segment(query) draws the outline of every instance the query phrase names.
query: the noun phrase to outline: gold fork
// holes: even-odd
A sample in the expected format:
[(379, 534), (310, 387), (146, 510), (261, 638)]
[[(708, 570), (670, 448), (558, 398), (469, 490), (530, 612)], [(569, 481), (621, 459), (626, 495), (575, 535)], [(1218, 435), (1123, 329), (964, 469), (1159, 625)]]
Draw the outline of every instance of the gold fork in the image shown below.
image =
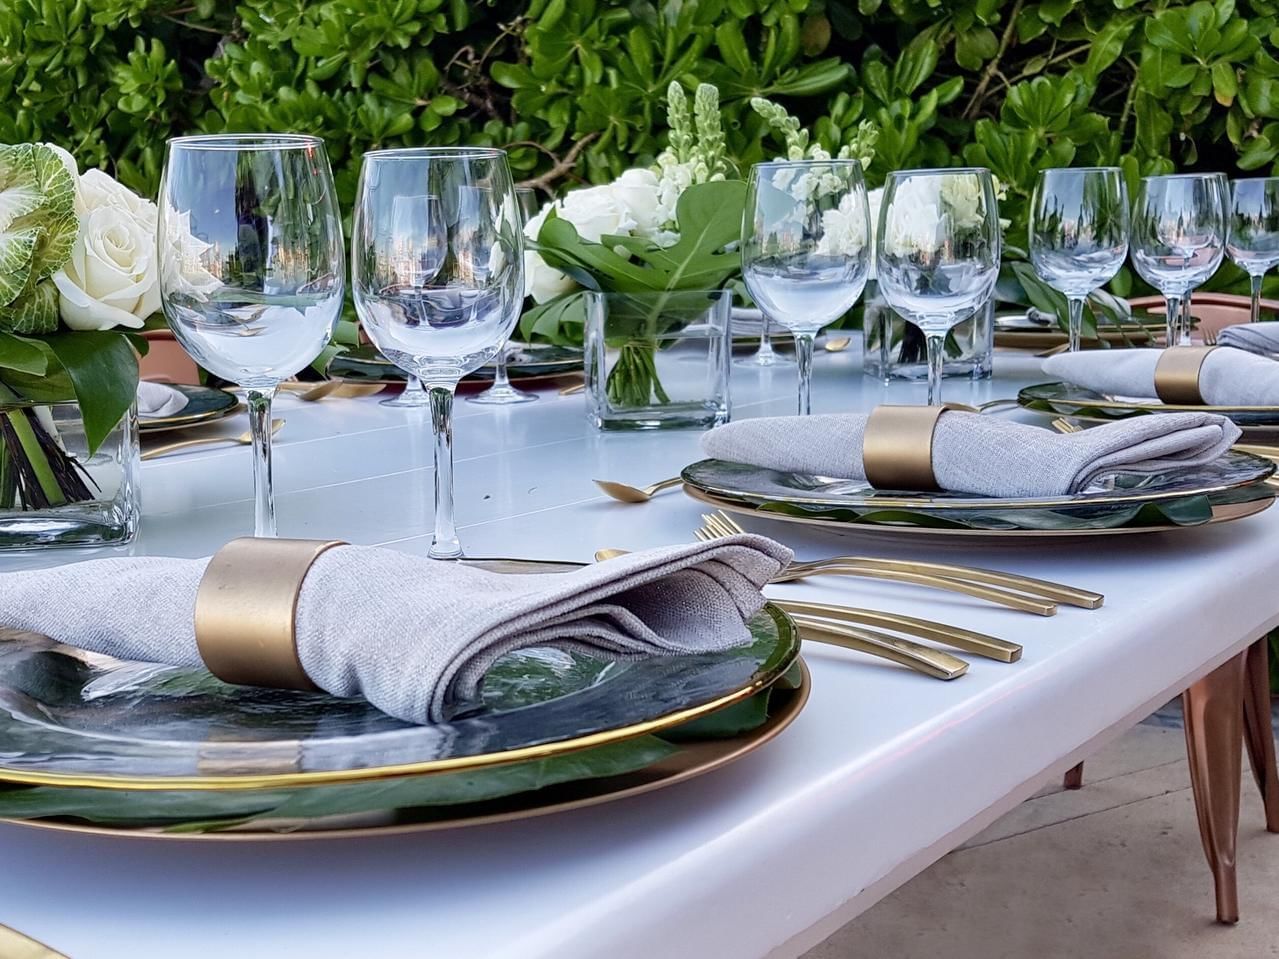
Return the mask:
[[(1042, 615), (1054, 615), (1058, 603), (1094, 610), (1104, 603), (1103, 594), (1041, 579), (994, 570), (940, 563), (850, 556), (838, 556), (819, 560), (793, 563), (776, 580), (785, 581), (823, 573), (838, 573), (912, 582), (965, 593), (994, 602)], [(704, 525), (697, 533), (699, 539), (706, 540), (744, 533), (743, 527), (721, 510), (713, 514), (703, 514)]]
[(1202, 341), (1204, 345), (1212, 346), (1217, 344), (1218, 336), (1218, 331), (1215, 329), (1201, 330)]

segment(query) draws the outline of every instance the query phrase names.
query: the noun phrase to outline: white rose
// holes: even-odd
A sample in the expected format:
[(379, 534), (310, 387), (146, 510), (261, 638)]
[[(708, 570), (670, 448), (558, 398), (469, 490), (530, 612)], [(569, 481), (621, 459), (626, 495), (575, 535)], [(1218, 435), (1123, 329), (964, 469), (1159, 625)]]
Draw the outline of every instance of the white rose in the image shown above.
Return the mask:
[[(525, 250), (524, 257), (525, 296), (532, 296), (535, 302), (539, 304), (547, 302), (574, 289), (577, 285), (573, 279), (562, 272), (552, 267), (535, 251)], [(558, 203), (548, 203), (538, 213), (527, 221), (523, 231), (526, 237), (535, 240), (551, 210), (555, 209), (559, 216)]]
[(60, 314), (67, 326), (78, 331), (105, 330), (120, 326), (140, 329), (144, 320), (160, 308), (155, 232), (116, 206), (103, 206), (90, 212), (82, 219), (80, 232), (67, 263), (52, 277), (60, 295)]
[(195, 237), (190, 228), (190, 212), (179, 213), (170, 205), (166, 211), (165, 232), (165, 243), (161, 251), (161, 269), (165, 284), (170, 291), (186, 295), (198, 301), (205, 301), (222, 285), (221, 281), (204, 266), (204, 255), (212, 248), (212, 244)]
[(942, 178), (940, 192), (943, 201), (949, 209), (955, 228), (962, 230), (973, 229), (980, 226), (984, 220), (984, 198), (980, 181), (975, 174), (958, 174)]
[(635, 226), (635, 221), (609, 184), (570, 191), (560, 202), (557, 215), (572, 223), (580, 237), (598, 243), (604, 235), (629, 235)]
[(914, 253), (933, 253), (940, 245), (939, 229), (943, 212), (938, 177), (921, 177), (906, 180), (896, 192), (885, 222), (885, 234), (881, 239), (887, 252), (897, 256), (908, 256)]
[(624, 172), (611, 186), (614, 195), (634, 225), (634, 232), (646, 238), (652, 238), (663, 228), (669, 218), (659, 202), (659, 179), (652, 170), (641, 168), (634, 168)]
[(76, 210), (82, 219), (94, 211), (106, 207), (118, 209), (128, 214), (154, 235), (159, 213), (155, 204), (139, 196), (100, 169), (89, 169), (79, 179)]

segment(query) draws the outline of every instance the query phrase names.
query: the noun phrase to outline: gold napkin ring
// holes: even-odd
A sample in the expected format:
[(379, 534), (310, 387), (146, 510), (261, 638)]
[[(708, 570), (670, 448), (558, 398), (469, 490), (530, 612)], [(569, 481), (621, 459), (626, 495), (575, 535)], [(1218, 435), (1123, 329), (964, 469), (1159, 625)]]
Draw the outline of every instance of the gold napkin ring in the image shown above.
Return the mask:
[(296, 648), (295, 632), (297, 603), (303, 581), (316, 559), (328, 549), (346, 544), (340, 541), (240, 538), (227, 543), (212, 557), (200, 582), (195, 605), (195, 631), (198, 650), (208, 670), (226, 683), (313, 691), (317, 689), (303, 670)]
[(1216, 347), (1212, 346), (1193, 347), (1181, 346), (1164, 349), (1155, 367), (1154, 384), (1157, 396), (1163, 403), (1178, 405), (1205, 405), (1198, 383), (1202, 366), (1207, 357)]
[(939, 491), (932, 467), (932, 442), (937, 421), (948, 406), (923, 406), (881, 405), (872, 410), (865, 425), (862, 450), (864, 473), (869, 483), (876, 489), (922, 491)]

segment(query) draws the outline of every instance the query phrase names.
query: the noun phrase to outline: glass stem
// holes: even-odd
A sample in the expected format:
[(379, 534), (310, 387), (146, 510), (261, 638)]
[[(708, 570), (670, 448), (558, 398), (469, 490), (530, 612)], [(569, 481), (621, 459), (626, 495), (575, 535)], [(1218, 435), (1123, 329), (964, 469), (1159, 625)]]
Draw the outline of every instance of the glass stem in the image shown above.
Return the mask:
[(1166, 314), (1165, 347), (1177, 346), (1182, 298), (1178, 295), (1165, 294), (1166, 302)]
[(255, 511), (254, 537), (273, 537), (277, 536), (275, 509), (273, 496), (271, 408), (276, 389), (272, 387), (265, 390), (248, 390), (246, 395), (252, 440)]
[(808, 333), (802, 333), (796, 332), (794, 336), (798, 369), (798, 415), (809, 415), (811, 411), (811, 378), (815, 335)]
[(771, 362), (775, 354), (774, 350), (771, 343), (771, 319), (765, 314), (763, 321), (763, 330), (759, 349), (756, 357), (762, 362), (766, 359)]
[(505, 344), (502, 345), (496, 358), (494, 380), (490, 389), (505, 391), (511, 389), (507, 371), (507, 352)]
[(1068, 333), (1068, 348), (1070, 352), (1076, 352), (1080, 350), (1083, 318), (1083, 311), (1085, 303), (1085, 297), (1068, 297), (1069, 310)]
[(452, 428), (452, 411), (455, 383), (443, 384), (432, 384), (428, 387), (433, 430), (435, 438), (435, 483), (434, 532), (429, 557), (439, 559), (456, 559), (461, 557), (462, 551), (454, 523), (454, 502)]
[(1192, 294), (1188, 293), (1182, 303), (1181, 318), (1178, 342), (1178, 345), (1191, 345), (1191, 330), (1193, 319), (1191, 314)]
[(1250, 304), (1250, 323), (1256, 323), (1260, 321), (1260, 304), (1262, 289), (1263, 275), (1253, 273), (1250, 277), (1251, 306)]
[(941, 388), (944, 369), (946, 332), (927, 332), (926, 338), (928, 361), (928, 405), (941, 405)]

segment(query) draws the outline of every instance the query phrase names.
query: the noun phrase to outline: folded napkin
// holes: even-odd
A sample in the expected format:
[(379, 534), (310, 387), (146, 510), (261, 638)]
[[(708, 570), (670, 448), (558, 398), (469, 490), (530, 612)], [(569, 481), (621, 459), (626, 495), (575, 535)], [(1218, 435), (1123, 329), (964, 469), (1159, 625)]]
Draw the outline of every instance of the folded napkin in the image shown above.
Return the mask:
[[(382, 548), (340, 546), (322, 553), (305, 576), (297, 605), (295, 639), (301, 665), (313, 684), (337, 696), (360, 696), (392, 716), (411, 722), (437, 722), (478, 703), (483, 675), (502, 655), (531, 646), (552, 646), (609, 658), (716, 652), (750, 641), (745, 621), (765, 603), (759, 589), (791, 561), (790, 550), (764, 537), (741, 535), (709, 543), (667, 547), (634, 553), (565, 573), (502, 574), (462, 564), (433, 561)], [(0, 575), (0, 626), (41, 633), (61, 643), (120, 658), (189, 667), (202, 667), (193, 625), (197, 590), (208, 559), (116, 558)]]
[(182, 410), (188, 404), (188, 398), (181, 392), (164, 384), (144, 380), (138, 383), (137, 394), (137, 407), (139, 416), (143, 418), (155, 418), (173, 416)]
[[(1048, 375), (1106, 395), (1148, 399), (1157, 398), (1154, 380), (1155, 368), (1163, 351), (1152, 349), (1112, 349), (1059, 354), (1045, 359), (1042, 368)], [(1279, 405), (1279, 363), (1240, 349), (1220, 347), (1207, 355), (1200, 368), (1199, 391), (1206, 404), (1222, 406)]]
[[(1238, 428), (1224, 417), (1194, 412), (1140, 417), (1064, 435), (1039, 427), (950, 409), (939, 417), (933, 436), (932, 467), (937, 484), (944, 490), (993, 497), (1057, 496), (1077, 492), (1106, 477), (1118, 473), (1152, 474), (1174, 467), (1203, 465), (1224, 454), (1241, 434)], [(711, 457), (787, 472), (851, 479), (865, 478), (861, 456), (866, 415), (838, 414), (740, 420), (712, 430), (703, 436), (702, 449)]]
[(1220, 332), (1217, 339), (1218, 345), (1231, 347), (1266, 356), (1279, 354), (1279, 322), (1239, 324), (1227, 327)]

